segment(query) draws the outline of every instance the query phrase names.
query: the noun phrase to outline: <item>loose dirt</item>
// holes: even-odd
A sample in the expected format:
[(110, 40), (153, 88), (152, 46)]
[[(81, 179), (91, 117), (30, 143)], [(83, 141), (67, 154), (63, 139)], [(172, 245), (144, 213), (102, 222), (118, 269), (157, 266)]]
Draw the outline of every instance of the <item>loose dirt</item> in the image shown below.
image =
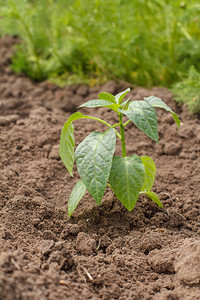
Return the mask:
[[(26, 77), (14, 74), (9, 67), (14, 42), (13, 38), (6, 37), (0, 41), (0, 143), (1, 147), (0, 218), (0, 300), (7, 300), (101, 299), (184, 300), (200, 299), (200, 142), (200, 121), (197, 116), (189, 115), (185, 107), (177, 107), (170, 92), (164, 88), (154, 88), (150, 90), (137, 87), (131, 92), (133, 99), (141, 99), (145, 96), (154, 95), (160, 97), (179, 114), (182, 122), (179, 133), (171, 115), (164, 111), (158, 109), (159, 145), (152, 141), (130, 123), (126, 131), (127, 141), (127, 154), (149, 155), (156, 161), (157, 174), (153, 190), (159, 195), (164, 205), (162, 209), (145, 197), (141, 197), (132, 212), (127, 212), (111, 191), (107, 189), (101, 205), (97, 206), (90, 195), (86, 194), (71, 218), (67, 216), (67, 200), (72, 189), (79, 177), (75, 167), (71, 178), (59, 157), (58, 151), (60, 134), (63, 125), (70, 114), (76, 111), (76, 107), (87, 100), (96, 98), (99, 91), (118, 92), (127, 87), (110, 81), (102, 87), (75, 86), (60, 88), (48, 82), (34, 83)], [(75, 124), (75, 132), (76, 144), (80, 143), (93, 130), (103, 131), (105, 126), (91, 120), (82, 120)], [(107, 110), (97, 109), (82, 109), (83, 113), (101, 117), (111, 123), (117, 121), (112, 113)], [(120, 145), (117, 144), (116, 154), (121, 155)]]

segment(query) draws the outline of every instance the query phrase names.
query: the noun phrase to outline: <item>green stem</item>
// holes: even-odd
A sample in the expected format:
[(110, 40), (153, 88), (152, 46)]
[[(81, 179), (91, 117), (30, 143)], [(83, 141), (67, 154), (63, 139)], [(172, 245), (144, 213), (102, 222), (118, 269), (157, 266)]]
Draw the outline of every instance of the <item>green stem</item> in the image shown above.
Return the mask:
[(129, 120), (123, 124), (124, 127), (130, 123), (132, 121), (130, 120)]
[(103, 120), (102, 119), (90, 116), (86, 116), (86, 118), (90, 117), (89, 118), (100, 122), (106, 125), (111, 128), (112, 128), (112, 125)]
[(118, 123), (114, 125), (112, 125), (103, 120), (102, 119), (90, 116), (86, 116), (89, 117), (91, 119), (98, 121), (104, 124), (110, 128), (114, 128), (116, 133), (116, 134), (121, 141), (121, 136), (120, 135), (116, 129), (114, 127), (121, 125)]
[(120, 130), (121, 136), (121, 141), (122, 153), (122, 157), (126, 157), (126, 148), (125, 139), (124, 126), (122, 120), (122, 114), (120, 114), (119, 117)]
[(119, 124), (121, 123), (117, 123), (113, 125), (112, 128), (114, 128), (121, 125)]

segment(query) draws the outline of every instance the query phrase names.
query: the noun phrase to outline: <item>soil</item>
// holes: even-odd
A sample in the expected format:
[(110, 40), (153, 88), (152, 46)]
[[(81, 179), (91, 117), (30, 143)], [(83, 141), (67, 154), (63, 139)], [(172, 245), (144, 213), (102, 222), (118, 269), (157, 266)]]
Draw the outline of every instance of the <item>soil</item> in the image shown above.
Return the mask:
[[(149, 155), (156, 161), (157, 174), (153, 190), (158, 194), (165, 208), (160, 208), (145, 197), (140, 197), (132, 213), (125, 210), (111, 190), (107, 189), (101, 205), (97, 206), (89, 194), (85, 195), (70, 219), (67, 215), (67, 202), (71, 191), (79, 177), (75, 167), (73, 178), (69, 175), (59, 157), (58, 151), (60, 134), (63, 125), (72, 112), (76, 111), (77, 106), (89, 99), (96, 98), (100, 91), (116, 93), (128, 86), (111, 82), (99, 87), (91, 87), (78, 85), (67, 88), (60, 88), (48, 82), (35, 83), (24, 76), (14, 74), (10, 68), (10, 58), (13, 51), (14, 38), (6, 37), (0, 41), (0, 108), (1, 172), (0, 192), (1, 196), (0, 231), (0, 300), (8, 300), (101, 299), (185, 300), (200, 299), (200, 122), (197, 116), (190, 115), (185, 107), (177, 107), (169, 90), (156, 87), (150, 90), (137, 87), (130, 94), (136, 99), (152, 95), (160, 97), (179, 115), (182, 122), (179, 132), (170, 114), (158, 109), (159, 145), (152, 141), (133, 125), (129, 123), (126, 133), (127, 141), (127, 154)], [(80, 143), (89, 133), (95, 130), (104, 131), (104, 125), (91, 120), (83, 120), (75, 123), (76, 144)], [(83, 113), (101, 117), (111, 123), (117, 121), (111, 111), (100, 109), (82, 109)], [(121, 155), (120, 145), (117, 144), (116, 154)]]

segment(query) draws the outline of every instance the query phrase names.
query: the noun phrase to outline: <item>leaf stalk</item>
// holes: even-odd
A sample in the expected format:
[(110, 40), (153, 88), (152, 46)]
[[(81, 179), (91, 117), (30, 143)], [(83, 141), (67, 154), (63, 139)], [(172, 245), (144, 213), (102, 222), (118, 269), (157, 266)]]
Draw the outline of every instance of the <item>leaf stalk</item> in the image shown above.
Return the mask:
[(121, 137), (117, 130), (116, 131), (115, 127), (121, 125), (118, 123), (116, 124), (112, 126), (112, 125), (103, 120), (102, 119), (90, 116), (88, 116), (89, 118), (100, 122), (104, 124), (110, 128), (114, 128), (116, 133), (116, 134), (121, 141)]
[(122, 155), (122, 157), (126, 157), (126, 148), (125, 139), (124, 126), (122, 120), (122, 114), (120, 114), (119, 117), (120, 130), (121, 138)]
[(123, 124), (124, 127), (128, 125), (131, 121), (132, 120), (129, 120)]

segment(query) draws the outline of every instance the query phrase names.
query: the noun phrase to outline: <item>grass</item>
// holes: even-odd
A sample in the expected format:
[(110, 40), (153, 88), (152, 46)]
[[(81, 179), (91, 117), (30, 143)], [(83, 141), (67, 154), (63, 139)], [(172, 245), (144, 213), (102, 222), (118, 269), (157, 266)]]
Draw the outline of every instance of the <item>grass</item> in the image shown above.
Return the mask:
[(47, 79), (52, 80), (60, 85), (84, 82), (91, 85), (104, 82), (110, 79), (127, 81), (132, 84), (143, 86), (161, 85), (169, 87), (173, 84), (185, 78), (190, 67), (193, 66), (200, 71), (200, 5), (198, 0), (184, 2), (175, 0), (132, 0), (128, 1), (122, 0), (111, 1), (97, 0), (92, 1), (86, 0), (42, 0), (0, 0), (0, 22), (1, 34), (16, 34), (22, 39), (22, 43), (17, 46), (17, 50), (12, 60), (12, 69), (17, 72), (23, 72), (36, 81)]

